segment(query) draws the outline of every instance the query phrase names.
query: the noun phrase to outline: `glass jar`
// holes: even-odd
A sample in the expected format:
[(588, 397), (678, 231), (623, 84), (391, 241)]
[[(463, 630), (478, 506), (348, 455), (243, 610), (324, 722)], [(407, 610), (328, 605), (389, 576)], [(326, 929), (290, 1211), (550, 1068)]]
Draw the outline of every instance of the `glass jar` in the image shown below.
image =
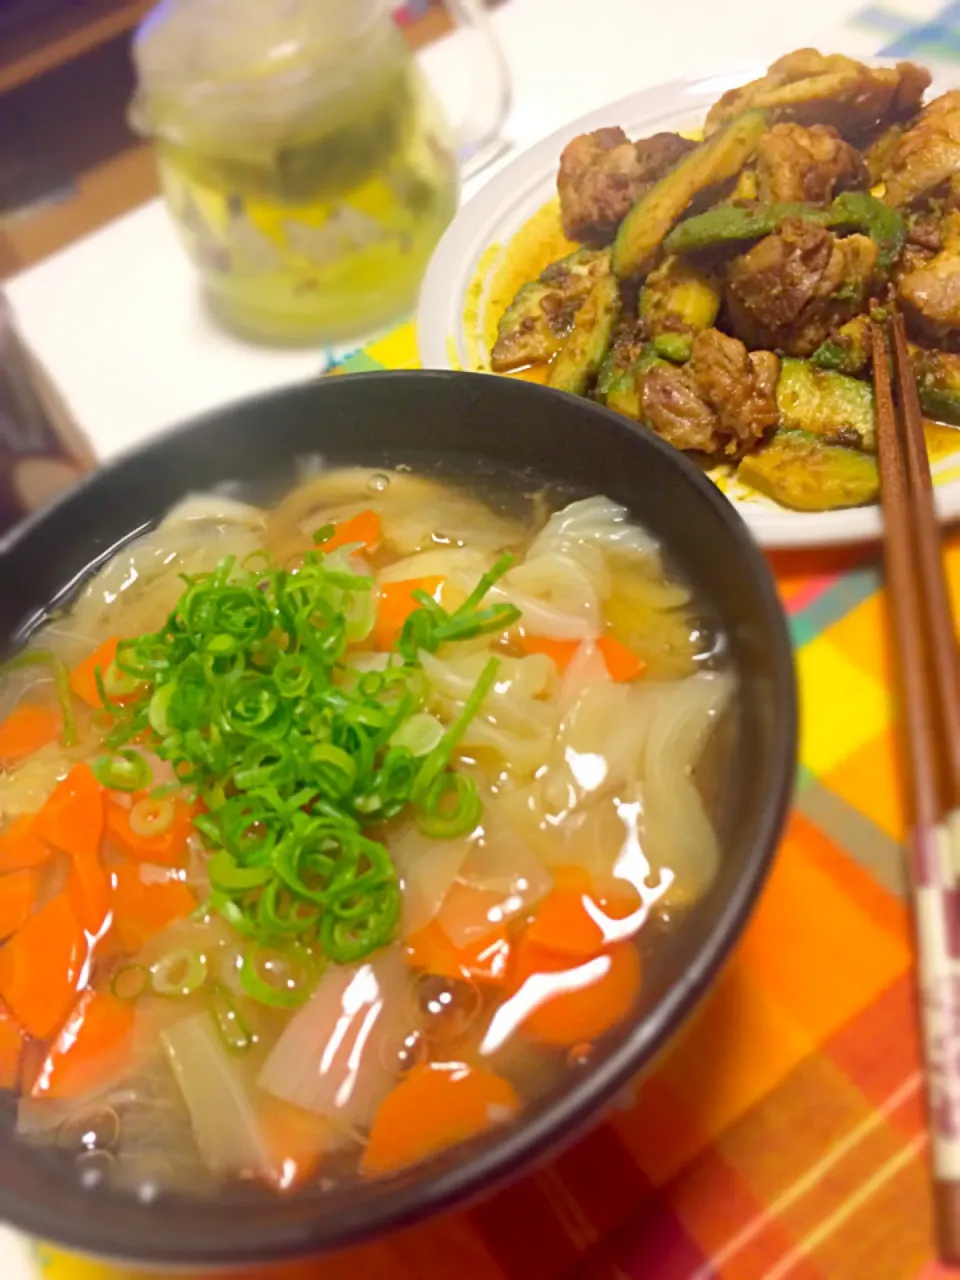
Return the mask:
[(457, 152), (477, 159), (493, 145), (507, 107), (508, 79), (479, 0), (456, 0), (452, 7), (461, 21), (474, 23), (484, 38), (486, 69), (478, 109), (455, 140), (384, 0), (165, 0), (144, 21), (133, 44), (140, 85), (130, 111), (133, 126), (156, 141), (162, 189), (185, 247), (200, 271), (209, 300), (218, 316), (231, 328), (257, 340), (287, 344), (342, 340), (385, 324), (411, 309), (426, 262), (455, 208), (458, 191)]

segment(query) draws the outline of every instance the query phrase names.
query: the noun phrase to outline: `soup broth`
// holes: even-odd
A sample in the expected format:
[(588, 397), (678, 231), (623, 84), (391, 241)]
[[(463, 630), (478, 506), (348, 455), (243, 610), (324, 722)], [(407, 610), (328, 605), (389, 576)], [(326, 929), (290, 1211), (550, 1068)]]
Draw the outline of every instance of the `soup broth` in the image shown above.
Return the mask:
[(722, 793), (726, 734), (714, 732), (734, 694), (721, 638), (649, 534), (613, 501), (475, 477), (469, 485), (429, 475), (355, 468), (321, 471), (268, 508), (214, 495), (191, 497), (102, 566), (67, 608), (48, 618), (0, 675), (0, 1085), (17, 1099), (17, 1133), (74, 1162), (82, 1184), (121, 1187), (146, 1200), (169, 1193), (205, 1194), (249, 1180), (283, 1191), (390, 1175), (517, 1120), (598, 1055), (644, 1004), (644, 974), (669, 929), (708, 890), (721, 858), (711, 797)]

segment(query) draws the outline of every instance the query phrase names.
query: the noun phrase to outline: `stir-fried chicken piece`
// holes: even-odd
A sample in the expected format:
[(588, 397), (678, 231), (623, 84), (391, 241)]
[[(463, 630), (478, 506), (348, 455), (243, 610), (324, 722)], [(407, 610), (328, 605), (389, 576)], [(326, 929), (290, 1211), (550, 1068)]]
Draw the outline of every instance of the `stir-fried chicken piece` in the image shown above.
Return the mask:
[(912, 204), (947, 187), (960, 172), (960, 90), (953, 90), (942, 95), (925, 107), (916, 123), (901, 136), (888, 158), (881, 175), (886, 185), (884, 199), (890, 204), (900, 207)]
[(564, 233), (569, 239), (596, 247), (611, 243), (621, 222), (637, 199), (695, 145), (676, 134), (663, 132), (633, 144), (620, 127), (609, 127), (575, 137), (562, 152), (557, 181)]
[(902, 281), (909, 275), (928, 264), (943, 247), (942, 236), (942, 227), (940, 218), (931, 213), (924, 212), (908, 215), (906, 219), (906, 241), (891, 272), (891, 279), (894, 286), (898, 291)]
[(926, 263), (901, 276), (897, 286), (898, 296), (905, 309), (911, 329), (918, 335), (940, 345), (956, 348), (960, 340), (960, 211), (946, 216), (942, 225), (942, 249)]
[(791, 202), (828, 203), (838, 191), (865, 186), (868, 178), (866, 167), (858, 151), (848, 143), (831, 126), (815, 125), (807, 128), (796, 124), (782, 123), (774, 126), (759, 139), (756, 156), (757, 197), (764, 202)]
[(878, 255), (877, 246), (871, 238), (858, 234), (839, 238), (825, 228), (799, 219), (785, 218), (776, 230), (730, 264), (725, 297), (733, 330), (752, 348), (776, 348), (793, 355), (807, 356), (839, 326), (863, 309), (867, 301)]
[(861, 137), (884, 121), (902, 118), (916, 110), (931, 78), (926, 70), (908, 62), (900, 62), (894, 67), (870, 67), (843, 55), (824, 55), (813, 49), (801, 49), (776, 60), (761, 79), (727, 92), (710, 108), (706, 123), (706, 135), (713, 133), (723, 124), (750, 108), (774, 108), (779, 116), (803, 123), (833, 124), (845, 137)]
[(690, 361), (682, 367), (658, 365), (643, 376), (641, 396), (642, 416), (656, 433), (679, 449), (738, 457), (778, 423), (776, 388), (779, 369), (779, 358), (768, 350), (748, 353), (743, 343), (711, 328), (695, 336)]
[(897, 147), (908, 126), (903, 122), (897, 122), (888, 125), (877, 135), (863, 151), (862, 156), (868, 172), (871, 187), (881, 182)]

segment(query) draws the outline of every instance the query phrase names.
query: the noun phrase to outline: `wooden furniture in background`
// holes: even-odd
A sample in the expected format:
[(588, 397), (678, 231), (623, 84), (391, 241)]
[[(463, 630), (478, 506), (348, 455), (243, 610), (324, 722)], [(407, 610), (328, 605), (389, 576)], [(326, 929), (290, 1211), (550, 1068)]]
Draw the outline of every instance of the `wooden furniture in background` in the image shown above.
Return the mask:
[(8, 92), (120, 36), (131, 32), (151, 6), (150, 0), (73, 0), (68, 6), (53, 12), (38, 21), (21, 23), (6, 37), (0, 36), (0, 93)]

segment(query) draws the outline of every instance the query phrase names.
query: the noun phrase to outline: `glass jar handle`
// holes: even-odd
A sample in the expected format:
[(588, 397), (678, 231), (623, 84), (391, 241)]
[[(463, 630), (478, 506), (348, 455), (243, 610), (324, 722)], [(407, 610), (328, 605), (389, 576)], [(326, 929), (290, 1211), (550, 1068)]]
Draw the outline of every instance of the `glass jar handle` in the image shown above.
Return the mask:
[(472, 69), (470, 104), (464, 119), (457, 124), (454, 138), (462, 181), (473, 177), (505, 151), (509, 145), (502, 132), (512, 101), (511, 75), (508, 63), (483, 0), (444, 0), (459, 27), (469, 35), (474, 46), (471, 59)]

